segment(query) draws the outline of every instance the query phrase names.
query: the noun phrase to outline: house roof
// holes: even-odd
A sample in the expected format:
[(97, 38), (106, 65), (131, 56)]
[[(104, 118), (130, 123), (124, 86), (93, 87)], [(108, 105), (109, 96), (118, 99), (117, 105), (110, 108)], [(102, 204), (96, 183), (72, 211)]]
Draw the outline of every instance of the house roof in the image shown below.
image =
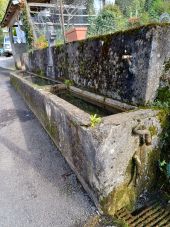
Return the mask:
[[(0, 24), (0, 25), (3, 29), (3, 27), (8, 27), (9, 24), (11, 20), (17, 11), (19, 11), (23, 8), (24, 4), (24, 0), (19, 0), (19, 4), (14, 5), (12, 0), (9, 0), (8, 6), (7, 6), (5, 14)], [(49, 0), (29, 0), (26, 2), (30, 3), (34, 3), (32, 2), (39, 3), (47, 3), (51, 1)]]
[(51, 1), (49, 0), (29, 0), (26, 2), (31, 3), (33, 2), (38, 3), (49, 3)]
[(24, 1), (22, 0), (20, 0), (20, 3), (15, 5), (14, 5), (12, 0), (9, 0), (8, 6), (7, 6), (5, 14), (1, 22), (1, 27), (5, 27), (8, 26), (9, 23), (12, 18), (17, 10), (21, 10), (20, 9), (22, 6)]

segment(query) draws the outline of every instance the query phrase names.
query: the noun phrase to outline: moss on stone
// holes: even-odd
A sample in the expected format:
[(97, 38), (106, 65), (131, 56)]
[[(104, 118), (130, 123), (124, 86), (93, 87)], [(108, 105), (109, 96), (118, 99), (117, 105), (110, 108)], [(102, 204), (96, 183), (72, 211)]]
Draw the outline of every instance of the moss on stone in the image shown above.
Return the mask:
[(86, 41), (97, 40), (109, 40), (112, 36), (112, 38), (119, 35), (134, 35), (134, 34), (139, 32), (140, 30), (145, 29), (155, 28), (159, 26), (160, 27), (170, 27), (170, 24), (168, 23), (149, 23), (151, 24), (144, 25), (137, 27), (121, 31), (119, 31), (109, 34), (97, 36), (91, 37), (86, 40)]
[[(167, 87), (161, 88), (158, 90), (158, 94), (156, 99), (160, 104), (161, 108), (158, 114), (157, 113), (157, 117), (161, 124), (162, 128), (162, 132), (160, 136), (160, 148), (161, 152), (160, 157), (160, 161), (165, 160), (167, 163), (170, 162), (170, 154), (169, 150), (170, 144), (170, 90), (168, 86)], [(157, 183), (162, 189), (166, 193), (170, 195), (170, 180), (168, 180), (168, 177), (161, 171), (159, 171), (159, 179)], [(165, 69), (169, 70), (169, 66), (168, 64), (168, 68)]]
[(170, 69), (170, 58), (169, 60), (165, 62), (164, 67), (164, 69), (165, 73), (169, 71)]
[(15, 77), (12, 76), (10, 80), (12, 85), (14, 86), (17, 91), (21, 90), (19, 89), (20, 87), (18, 81)]
[(101, 199), (100, 203), (103, 211), (105, 214), (113, 216), (116, 212), (117, 211), (123, 207), (125, 207), (129, 210), (132, 211), (134, 207), (136, 200), (137, 196), (137, 192), (132, 181), (133, 181), (134, 169), (134, 163), (132, 158), (129, 162), (128, 166), (127, 166), (125, 183), (123, 183), (118, 187), (117, 187), (106, 197)]
[(113, 215), (119, 210), (123, 207), (127, 207), (128, 210), (133, 210), (136, 199), (136, 194), (134, 188), (135, 187), (131, 187), (127, 185), (129, 184), (122, 184), (122, 185), (116, 188), (106, 197), (101, 199), (100, 204), (104, 213), (108, 215)]
[(100, 40), (106, 42), (104, 43), (109, 43), (112, 39), (112, 38), (117, 36), (120, 35), (132, 35), (139, 32), (139, 31), (143, 29), (156, 28), (157, 26), (162, 27), (170, 27), (170, 24), (168, 23), (149, 23), (151, 24), (143, 25), (138, 27), (127, 29), (128, 30), (118, 31), (110, 34), (102, 35), (98, 36), (90, 37), (89, 38), (85, 40), (75, 41), (71, 43), (61, 44), (56, 46), (55, 49), (57, 49), (60, 53), (60, 51), (64, 51), (64, 46), (66, 46), (70, 45), (75, 42), (78, 43), (80, 48), (84, 47), (85, 44), (91, 42), (89, 41)]
[(157, 172), (158, 168), (158, 162), (160, 158), (160, 149), (152, 149), (154, 150), (150, 150), (147, 155), (149, 166), (146, 176), (147, 177), (147, 181), (146, 185), (148, 185), (148, 189), (151, 190), (155, 189), (157, 187), (158, 173), (157, 175), (158, 171)]
[(38, 71), (37, 69), (37, 74), (41, 77), (45, 77), (45, 73), (44, 70), (40, 69)]
[(160, 100), (158, 101), (162, 103), (166, 102), (170, 102), (170, 90), (168, 86), (161, 88), (158, 90), (157, 99), (158, 100)]
[[(118, 187), (114, 188), (112, 192), (106, 197), (101, 199), (100, 203), (102, 208), (103, 212), (109, 215), (113, 215), (120, 209), (124, 207), (128, 209), (129, 211), (133, 211), (138, 197), (143, 191), (148, 190), (146, 191), (151, 191), (154, 189), (158, 179), (157, 175), (158, 161), (160, 158), (160, 151), (158, 150), (153, 150), (148, 147), (144, 145), (140, 147), (139, 146), (140, 152), (138, 155), (140, 155), (140, 158), (142, 165), (140, 169), (140, 175), (138, 176), (136, 175), (135, 164), (133, 160), (133, 158), (129, 162), (129, 164), (126, 171), (126, 175), (124, 183)], [(135, 183), (136, 179), (137, 176), (137, 183)], [(155, 128), (154, 131), (155, 133)]]
[(154, 136), (158, 134), (158, 130), (157, 130), (156, 126), (153, 125), (149, 127), (149, 130), (151, 134), (151, 136)]
[(167, 111), (163, 109), (159, 109), (159, 112), (157, 114), (157, 116), (156, 116), (160, 123), (162, 127), (164, 127), (166, 123), (167, 115), (168, 115)]
[(47, 118), (47, 121), (45, 123), (46, 130), (49, 132), (50, 136), (54, 139), (59, 138), (59, 133), (55, 124), (54, 126), (54, 123), (50, 122)]

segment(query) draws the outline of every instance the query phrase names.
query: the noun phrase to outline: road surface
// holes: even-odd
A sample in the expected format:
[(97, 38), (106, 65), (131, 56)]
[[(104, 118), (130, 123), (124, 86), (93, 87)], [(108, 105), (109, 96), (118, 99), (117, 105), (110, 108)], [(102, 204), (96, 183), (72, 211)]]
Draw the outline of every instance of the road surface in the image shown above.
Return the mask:
[(1, 55), (0, 60), (0, 67), (2, 67), (6, 69), (12, 70), (16, 69), (15, 68), (14, 60), (12, 56), (10, 57), (2, 57)]
[[(35, 117), (25, 104), (20, 96), (16, 92), (10, 84), (9, 79), (9, 71), (2, 68), (0, 68), (0, 227), (71, 227), (82, 226), (87, 219), (96, 212), (96, 209), (74, 174), (65, 161)], [(3, 57), (0, 61), (0, 67), (9, 67), (7, 61)], [(9, 68), (13, 67), (10, 62)]]

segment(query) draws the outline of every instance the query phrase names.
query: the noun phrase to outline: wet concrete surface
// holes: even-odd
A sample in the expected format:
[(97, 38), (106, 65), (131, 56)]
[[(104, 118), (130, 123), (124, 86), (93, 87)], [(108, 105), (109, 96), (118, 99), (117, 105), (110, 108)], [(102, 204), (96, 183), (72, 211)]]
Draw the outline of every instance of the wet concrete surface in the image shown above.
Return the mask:
[(49, 227), (53, 226), (58, 227), (66, 227), (83, 226), (85, 221), (92, 215), (96, 213), (96, 209), (74, 174), (71, 170), (34, 115), (25, 104), (19, 95), (10, 84), (9, 79), (9, 71), (0, 67), (0, 227)]

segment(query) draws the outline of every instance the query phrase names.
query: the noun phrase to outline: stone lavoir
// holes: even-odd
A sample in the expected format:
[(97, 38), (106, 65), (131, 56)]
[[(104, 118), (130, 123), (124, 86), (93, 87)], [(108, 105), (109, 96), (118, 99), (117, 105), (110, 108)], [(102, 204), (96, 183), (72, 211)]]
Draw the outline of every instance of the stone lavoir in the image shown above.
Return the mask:
[[(101, 212), (106, 214), (113, 215), (123, 207), (133, 210), (139, 197), (145, 192), (155, 189), (158, 175), (157, 170), (160, 157), (160, 135), (162, 131), (162, 123), (160, 119), (160, 110), (138, 107), (154, 100), (157, 94), (157, 90), (162, 84), (162, 74), (165, 70), (165, 63), (170, 59), (170, 26), (166, 24), (160, 25), (156, 24), (145, 26), (135, 29), (67, 44), (63, 46), (52, 48), (55, 76), (49, 84), (50, 77), (45, 82), (41, 75), (46, 76), (46, 68), (48, 60), (46, 56), (47, 50), (37, 50), (24, 56), (27, 72), (11, 73), (11, 82), (37, 117), (73, 170), (82, 184)], [(37, 73), (37, 79), (30, 78), (32, 73)], [(42, 77), (44, 86), (38, 82)]]

